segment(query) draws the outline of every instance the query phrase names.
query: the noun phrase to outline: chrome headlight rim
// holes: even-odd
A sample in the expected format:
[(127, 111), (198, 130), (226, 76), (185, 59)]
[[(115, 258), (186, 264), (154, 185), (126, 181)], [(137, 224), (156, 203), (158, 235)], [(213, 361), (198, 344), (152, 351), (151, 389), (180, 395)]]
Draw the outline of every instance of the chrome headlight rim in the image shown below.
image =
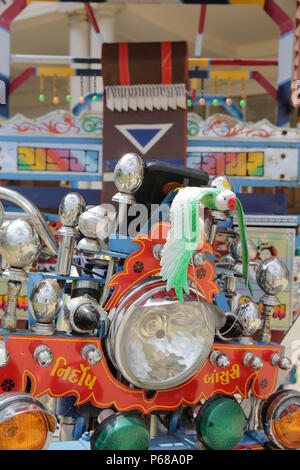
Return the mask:
[(43, 446), (40, 450), (45, 450), (49, 447), (53, 433), (55, 432), (57, 424), (57, 418), (40, 400), (28, 393), (24, 392), (8, 392), (0, 396), (0, 425), (4, 424), (17, 416), (27, 413), (33, 414), (34, 413), (38, 413), (42, 414), (47, 426), (47, 432)]
[(284, 445), (277, 437), (273, 430), (272, 426), (272, 422), (278, 420), (282, 411), (286, 408), (291, 404), (295, 402), (295, 397), (300, 404), (300, 392), (294, 390), (288, 389), (283, 390), (279, 390), (268, 397), (262, 404), (260, 411), (260, 418), (265, 432), (271, 443), (276, 447), (282, 450), (299, 450), (300, 446), (297, 448), (292, 448)]
[[(30, 394), (23, 392), (8, 392), (0, 396), (0, 425), (8, 419), (12, 417), (29, 411), (32, 412), (40, 412), (46, 415), (48, 415), (53, 419), (52, 423), (47, 416), (47, 421), (49, 429), (49, 432), (53, 433), (56, 428), (57, 420), (54, 414), (50, 411), (47, 408), (40, 400)], [(23, 404), (29, 406), (23, 406), (17, 412), (11, 413), (15, 410), (13, 405)], [(32, 408), (33, 404), (36, 408)], [(5, 409), (7, 413), (5, 415)]]
[[(163, 380), (156, 380), (151, 379), (142, 381), (133, 374), (125, 353), (126, 343), (125, 341), (128, 325), (134, 315), (139, 316), (142, 302), (151, 295), (162, 291), (166, 291), (166, 283), (159, 278), (156, 278), (145, 282), (133, 289), (117, 308), (113, 317), (107, 341), (107, 351), (114, 366), (128, 382), (139, 388), (150, 390), (165, 390), (175, 388), (182, 385), (188, 380), (200, 369), (207, 359), (213, 345), (215, 334), (215, 317), (205, 312), (204, 322), (211, 334), (209, 338), (205, 337), (206, 343), (199, 345), (199, 354), (192, 365), (188, 366), (182, 373), (178, 373), (175, 378), (173, 377)], [(141, 295), (126, 308), (131, 298), (143, 288), (149, 289)], [(170, 301), (165, 301), (164, 305), (168, 305), (184, 307), (179, 301), (170, 299)], [(185, 305), (190, 303), (192, 308), (196, 309), (197, 300), (192, 298), (186, 300)], [(197, 314), (202, 315), (203, 311), (198, 310)]]

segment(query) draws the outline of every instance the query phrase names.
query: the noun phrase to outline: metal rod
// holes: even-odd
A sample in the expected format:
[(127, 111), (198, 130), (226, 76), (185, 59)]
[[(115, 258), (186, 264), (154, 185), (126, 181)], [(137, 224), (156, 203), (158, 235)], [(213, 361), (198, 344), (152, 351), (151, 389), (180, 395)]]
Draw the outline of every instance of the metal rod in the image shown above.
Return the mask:
[(0, 187), (0, 199), (8, 200), (14, 203), (23, 209), (29, 216), (31, 218), (38, 233), (49, 249), (51, 253), (56, 254), (58, 253), (58, 244), (48, 225), (46, 220), (43, 215), (35, 205), (35, 204), (25, 197), (17, 192), (6, 187)]
[(83, 58), (79, 58), (71, 56), (47, 55), (18, 54), (11, 54), (11, 63), (21, 63), (40, 64), (38, 65), (51, 63), (54, 64), (59, 64), (82, 63), (90, 63), (90, 64), (94, 63), (98, 64), (102, 62), (100, 58), (87, 57)]
[[(16, 63), (48, 64), (49, 63), (56, 64), (79, 63), (102, 63), (100, 58), (91, 57), (79, 58), (71, 56), (47, 55), (19, 54), (11, 54), (11, 63)], [(259, 66), (278, 66), (278, 59), (242, 59), (220, 58), (208, 58), (192, 57), (188, 59), (188, 65), (191, 66)]]

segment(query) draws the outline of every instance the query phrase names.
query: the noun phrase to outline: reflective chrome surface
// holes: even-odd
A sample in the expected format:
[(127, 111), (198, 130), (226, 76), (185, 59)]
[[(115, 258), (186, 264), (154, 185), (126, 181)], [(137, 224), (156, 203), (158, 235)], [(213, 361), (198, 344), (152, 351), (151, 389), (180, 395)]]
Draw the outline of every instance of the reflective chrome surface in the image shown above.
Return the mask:
[[(240, 240), (238, 239), (239, 240), (235, 240), (230, 243), (230, 253), (233, 258), (237, 261), (242, 261), (242, 245)], [(249, 260), (253, 260), (256, 257), (257, 253), (257, 247), (253, 241), (249, 239), (247, 241), (249, 256)]]
[(94, 365), (98, 364), (102, 359), (102, 354), (101, 352), (95, 345), (91, 344), (87, 344), (82, 348), (81, 353), (82, 358), (89, 363), (89, 364)]
[[(73, 297), (65, 304), (64, 309), (64, 314), (65, 318), (69, 323), (72, 330), (78, 333), (87, 334), (85, 333), (90, 333), (97, 328), (102, 329), (101, 337), (105, 336), (107, 328), (107, 315), (104, 309), (92, 298), (87, 295), (82, 295), (84, 296)], [(84, 328), (86, 329), (80, 328), (76, 322), (77, 320), (76, 316), (80, 309), (82, 310), (82, 314), (80, 314), (80, 318), (84, 323), (84, 318), (86, 318), (86, 325), (90, 324), (93, 325), (92, 329)]]
[(271, 358), (271, 365), (275, 367), (279, 367), (282, 370), (290, 370), (292, 366), (292, 362), (291, 361), (288, 357), (284, 356), (282, 356), (278, 353), (274, 353)]
[(7, 350), (6, 351), (6, 346), (4, 341), (0, 340), (0, 367), (6, 366), (8, 363), (10, 359), (10, 356)]
[(79, 229), (84, 236), (92, 239), (103, 238), (107, 237), (109, 232), (110, 225), (111, 225), (109, 216), (107, 210), (100, 206), (96, 206), (84, 212), (80, 215), (78, 225)]
[(202, 266), (207, 262), (207, 258), (205, 254), (203, 253), (195, 253), (193, 256), (193, 261), (194, 265), (198, 267)]
[(30, 294), (29, 301), (29, 305), (30, 311), (37, 322), (42, 323), (50, 323), (54, 321), (60, 310), (62, 305), (62, 291), (56, 280), (52, 279), (43, 279), (35, 285)]
[(135, 288), (126, 296), (118, 307), (112, 320), (107, 344), (109, 356), (117, 368), (128, 381), (138, 387), (152, 390), (165, 389), (179, 385), (192, 376), (204, 363), (211, 349), (215, 333), (215, 317), (205, 303), (198, 302), (193, 296), (186, 296), (184, 305), (171, 297), (166, 291), (165, 281), (155, 280), (142, 283)]
[(253, 369), (254, 370), (258, 370), (262, 368), (263, 366), (263, 361), (259, 356), (255, 356), (253, 353), (249, 352), (245, 354), (243, 360), (244, 365)]
[(120, 192), (133, 193), (137, 191), (143, 182), (144, 172), (143, 160), (139, 155), (132, 153), (128, 153), (123, 156), (118, 162), (115, 167), (114, 174), (114, 181), (117, 188)]
[(262, 322), (261, 317), (261, 313), (258, 304), (252, 301), (245, 301), (238, 306), (235, 312), (237, 318), (243, 329), (243, 331), (246, 336), (250, 336), (254, 335), (256, 331), (260, 328)]
[(32, 262), (36, 260), (42, 248), (41, 240), (33, 224), (28, 220), (19, 218), (11, 221), (4, 222), (0, 228), (0, 253), (9, 266), (15, 268), (23, 268), (32, 264)]
[(13, 280), (9, 280), (7, 283), (7, 306), (4, 315), (3, 315), (1, 324), (2, 328), (9, 330), (14, 330), (17, 326), (17, 319), (16, 310), (18, 298), (22, 285), (22, 282)]
[(282, 291), (288, 286), (289, 280), (289, 272), (287, 268), (284, 263), (275, 257), (270, 257), (261, 262), (258, 267), (256, 273), (256, 279), (259, 286), (266, 294), (271, 295), (276, 295)]
[(43, 215), (35, 205), (28, 199), (17, 192), (6, 187), (0, 187), (0, 199), (8, 200), (14, 203), (24, 210), (28, 214), (32, 220), (34, 224), (36, 230), (44, 242), (47, 246), (51, 253), (57, 254), (58, 250), (58, 245), (57, 241), (52, 233), (46, 220)]
[(71, 267), (72, 267), (73, 255), (75, 244), (76, 237), (78, 236), (78, 232), (72, 227), (64, 226), (57, 232), (60, 236), (59, 248), (57, 258), (55, 270), (57, 274), (62, 276), (66, 276), (70, 275)]
[(41, 344), (43, 345), (38, 345), (35, 349), (33, 353), (33, 357), (36, 362), (42, 367), (48, 367), (52, 363), (54, 358), (53, 354), (50, 349), (47, 345)]
[(227, 368), (230, 364), (230, 360), (228, 356), (225, 354), (224, 354), (217, 350), (214, 350), (210, 356), (210, 362), (215, 365), (223, 369)]
[(60, 219), (64, 226), (71, 227), (75, 227), (78, 223), (79, 217), (85, 209), (85, 202), (83, 197), (78, 193), (70, 192), (63, 198), (60, 204), (59, 209), (59, 215)]

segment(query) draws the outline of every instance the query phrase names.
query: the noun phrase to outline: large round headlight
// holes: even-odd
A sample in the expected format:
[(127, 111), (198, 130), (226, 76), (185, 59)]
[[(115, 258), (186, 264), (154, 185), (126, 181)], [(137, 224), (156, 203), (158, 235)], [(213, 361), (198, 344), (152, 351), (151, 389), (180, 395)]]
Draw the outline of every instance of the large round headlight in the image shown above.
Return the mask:
[(131, 291), (123, 300), (116, 310), (111, 326), (107, 344), (109, 356), (116, 367), (128, 381), (138, 387), (150, 390), (166, 389), (180, 385), (191, 377), (204, 363), (211, 349), (215, 333), (215, 318), (207, 302), (199, 302), (191, 295), (186, 295), (184, 305), (171, 297), (170, 293), (166, 291), (166, 283), (156, 279), (141, 284)]
[(56, 419), (54, 415), (48, 411), (41, 401), (26, 393), (10, 392), (0, 396), (0, 450), (39, 450), (46, 449), (50, 442), (50, 435), (55, 431), (56, 425)]
[(282, 390), (271, 395), (264, 403), (261, 409), (261, 420), (267, 435), (270, 440), (276, 447), (284, 450), (291, 449), (300, 449), (300, 392), (293, 390)]

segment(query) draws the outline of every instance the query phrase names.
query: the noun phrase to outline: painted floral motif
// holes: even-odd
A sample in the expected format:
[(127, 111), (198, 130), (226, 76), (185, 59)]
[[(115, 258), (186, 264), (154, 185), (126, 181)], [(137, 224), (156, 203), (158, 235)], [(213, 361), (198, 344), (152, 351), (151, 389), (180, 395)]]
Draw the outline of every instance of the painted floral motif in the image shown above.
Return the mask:
[(13, 380), (11, 379), (5, 379), (1, 384), (1, 388), (3, 392), (8, 392), (12, 390), (15, 386), (15, 384)]

